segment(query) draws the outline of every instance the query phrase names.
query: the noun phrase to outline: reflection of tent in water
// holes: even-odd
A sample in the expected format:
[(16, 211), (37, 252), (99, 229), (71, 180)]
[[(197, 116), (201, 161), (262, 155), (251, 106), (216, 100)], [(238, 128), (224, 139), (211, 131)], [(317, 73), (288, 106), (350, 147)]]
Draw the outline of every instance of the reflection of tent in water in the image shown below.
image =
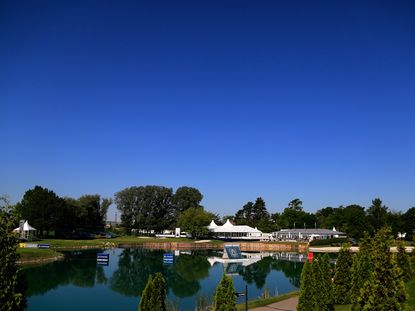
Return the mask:
[(34, 238), (36, 234), (36, 229), (29, 225), (28, 221), (21, 220), (20, 222), (20, 226), (12, 231), (19, 233), (21, 239), (23, 239), (30, 240)]
[[(230, 274), (234, 274), (239, 272), (242, 268), (253, 264), (263, 259), (263, 254), (259, 253), (241, 253), (239, 245), (224, 245), (223, 257), (208, 257), (208, 260), (211, 266), (215, 265), (217, 263), (223, 263), (225, 273)], [(269, 256), (268, 252), (265, 256)]]

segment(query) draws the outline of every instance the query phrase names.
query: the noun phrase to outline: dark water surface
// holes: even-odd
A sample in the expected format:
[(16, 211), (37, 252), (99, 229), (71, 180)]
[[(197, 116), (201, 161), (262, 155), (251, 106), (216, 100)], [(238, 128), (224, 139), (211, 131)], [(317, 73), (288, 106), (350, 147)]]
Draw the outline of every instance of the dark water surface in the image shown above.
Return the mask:
[[(28, 283), (28, 311), (56, 310), (63, 311), (71, 311), (92, 310), (96, 311), (113, 310), (137, 310), (140, 296), (146, 284), (149, 275), (160, 271), (164, 275), (168, 289), (168, 298), (179, 304), (181, 310), (194, 310), (197, 297), (204, 296), (213, 297), (214, 291), (224, 271), (232, 277), (237, 291), (244, 291), (246, 283), (248, 287), (248, 300), (256, 299), (268, 290), (271, 295), (282, 294), (298, 289), (300, 281), (300, 275), (303, 263), (295, 261), (276, 259), (287, 256), (276, 253), (271, 256), (256, 254), (252, 254), (254, 258), (248, 262), (228, 265), (218, 262), (214, 263), (213, 257), (221, 257), (223, 253), (216, 251), (193, 251), (181, 252), (139, 249), (113, 249), (102, 251), (110, 255), (109, 266), (101, 266), (96, 264), (96, 255), (98, 251), (69, 252), (65, 260), (34, 267), (24, 268)], [(174, 253), (174, 264), (167, 264), (162, 261), (164, 253)], [(240, 303), (245, 298), (240, 298)]]

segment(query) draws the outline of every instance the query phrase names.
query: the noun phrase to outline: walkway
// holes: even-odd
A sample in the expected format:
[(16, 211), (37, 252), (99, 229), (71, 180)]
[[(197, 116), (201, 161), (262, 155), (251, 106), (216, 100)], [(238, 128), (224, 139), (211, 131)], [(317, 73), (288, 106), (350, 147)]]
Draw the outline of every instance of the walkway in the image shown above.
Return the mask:
[(295, 311), (298, 303), (298, 295), (294, 297), (283, 300), (279, 302), (273, 303), (267, 306), (255, 308), (250, 310), (257, 311), (271, 311), (275, 310), (280, 311)]

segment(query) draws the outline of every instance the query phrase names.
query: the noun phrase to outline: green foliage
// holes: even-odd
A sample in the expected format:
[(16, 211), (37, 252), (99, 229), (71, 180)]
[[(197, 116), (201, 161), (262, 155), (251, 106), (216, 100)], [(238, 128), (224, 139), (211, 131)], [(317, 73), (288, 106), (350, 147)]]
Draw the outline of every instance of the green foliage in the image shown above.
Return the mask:
[(152, 230), (159, 232), (170, 227), (174, 222), (174, 212), (172, 202), (172, 197), (173, 193), (171, 188), (167, 188), (162, 186), (143, 186), (137, 187), (133, 186), (120, 191), (115, 194), (115, 202), (119, 211), (121, 212), (121, 219), (123, 227), (130, 233), (132, 229), (138, 229), (147, 231)]
[(235, 292), (232, 279), (224, 274), (223, 274), (222, 278), (215, 291), (214, 300), (214, 311), (236, 311), (236, 299)]
[(255, 202), (249, 202), (243, 206), (243, 208), (237, 211), (234, 218), (235, 222), (239, 225), (248, 225), (253, 227), (257, 227), (260, 225), (266, 228), (268, 225), (270, 218), (270, 216), (266, 208), (265, 201), (260, 197), (258, 197)]
[(412, 274), (412, 277), (415, 277), (415, 248), (414, 248), (411, 253), (409, 257), (410, 261), (411, 270)]
[(351, 290), (350, 295), (352, 303), (353, 302), (357, 301), (358, 297), (360, 294), (360, 289), (363, 288), (364, 283), (368, 280), (371, 275), (373, 268), (371, 263), (372, 253), (372, 240), (366, 232), (361, 240), (359, 247), (359, 252), (353, 257), (353, 261), (351, 269)]
[(389, 228), (383, 228), (377, 232), (372, 242), (370, 262), (373, 266), (373, 270), (369, 277), (364, 283), (357, 298), (353, 303), (353, 310), (405, 310), (404, 302), (406, 298), (406, 292), (401, 272), (395, 261), (393, 256), (390, 251), (391, 237), (391, 232)]
[(351, 302), (350, 292), (351, 290), (351, 268), (353, 263), (353, 259), (352, 254), (350, 250), (350, 246), (347, 244), (343, 245), (338, 254), (333, 282), (335, 298), (335, 303), (343, 305)]
[(36, 186), (32, 189), (26, 191), (22, 200), (16, 207), (22, 219), (28, 220), (30, 224), (38, 230), (38, 234), (48, 236), (51, 231), (54, 231), (56, 236), (61, 236), (65, 237), (66, 233), (78, 230), (101, 230), (104, 226), (108, 208), (112, 203), (111, 199), (101, 198), (99, 194), (93, 195), (85, 195), (76, 200), (71, 198), (61, 198), (52, 191), (46, 188)]
[(165, 298), (166, 300), (166, 285), (163, 277), (161, 273), (156, 273), (154, 278), (150, 275), (147, 282), (146, 286), (143, 291), (142, 294), (139, 305), (139, 311), (165, 311), (166, 309)]
[(403, 280), (408, 281), (412, 276), (412, 269), (409, 256), (406, 252), (405, 248), (402, 242), (400, 242), (397, 248), (398, 252), (396, 255), (396, 262), (401, 271)]
[(313, 281), (313, 292), (312, 305), (314, 306), (314, 310), (334, 310), (334, 304), (333, 287), (331, 277), (330, 260), (327, 254), (323, 256), (319, 256), (314, 258), (312, 266)]
[(18, 258), (16, 251), (18, 240), (15, 234), (13, 234), (13, 223), (11, 214), (8, 210), (8, 204), (5, 198), (0, 198), (0, 259), (0, 310), (9, 311), (24, 310), (26, 303), (22, 278), (19, 272), (20, 270), (16, 262)]
[(305, 212), (303, 209), (302, 202), (300, 199), (295, 199), (288, 203), (288, 207), (284, 209), (283, 213), (277, 217), (277, 227), (286, 228), (294, 228), (292, 227), (301, 228), (305, 227), (308, 228), (314, 228), (316, 223), (316, 218), (314, 214)]
[(203, 196), (199, 190), (195, 188), (183, 186), (178, 188), (172, 198), (172, 203), (174, 207), (176, 214), (178, 215), (188, 209), (194, 207), (201, 207), (200, 202), (202, 201), (203, 197)]
[(347, 243), (348, 239), (346, 238), (333, 238), (331, 239), (318, 239), (311, 241), (310, 241), (309, 245), (312, 246), (316, 246), (329, 245), (333, 246), (337, 245), (341, 245), (345, 243)]
[(299, 301), (297, 307), (297, 311), (308, 311), (314, 307), (314, 285), (315, 281), (312, 269), (312, 264), (307, 260), (304, 265), (301, 275), (301, 281), (299, 297)]
[(195, 208), (190, 208), (183, 212), (180, 216), (178, 222), (179, 226), (184, 230), (192, 235), (193, 238), (197, 238), (205, 236), (209, 234), (207, 227), (212, 219), (212, 214), (208, 212), (204, 211), (204, 209), (200, 207), (193, 207)]
[(373, 231), (375, 232), (377, 231), (387, 224), (388, 212), (388, 207), (384, 206), (381, 199), (377, 198), (376, 197), (373, 201), (372, 199), (372, 205), (368, 208), (367, 213), (368, 217), (368, 221), (371, 226)]

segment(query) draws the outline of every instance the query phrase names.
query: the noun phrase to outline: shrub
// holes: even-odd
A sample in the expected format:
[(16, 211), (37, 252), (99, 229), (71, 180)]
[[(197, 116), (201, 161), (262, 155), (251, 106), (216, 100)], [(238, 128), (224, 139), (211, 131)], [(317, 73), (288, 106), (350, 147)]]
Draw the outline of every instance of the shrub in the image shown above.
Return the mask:
[(312, 246), (317, 246), (330, 245), (332, 246), (341, 245), (348, 242), (348, 239), (346, 238), (333, 238), (331, 239), (318, 239), (311, 241), (310, 241), (309, 245)]

